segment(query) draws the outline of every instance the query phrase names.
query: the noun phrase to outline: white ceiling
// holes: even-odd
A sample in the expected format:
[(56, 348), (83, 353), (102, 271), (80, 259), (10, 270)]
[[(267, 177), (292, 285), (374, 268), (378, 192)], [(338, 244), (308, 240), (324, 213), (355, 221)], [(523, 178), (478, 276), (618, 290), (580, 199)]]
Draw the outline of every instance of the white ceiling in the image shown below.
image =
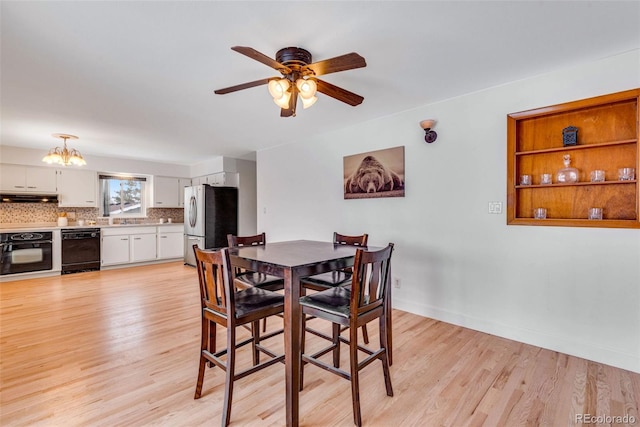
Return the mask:
[[(1, 136), (3, 145), (47, 149), (62, 142), (52, 138), (51, 133), (71, 133), (81, 137), (71, 145), (85, 154), (124, 157), (182, 164), (195, 164), (213, 156), (251, 157), (255, 151), (403, 111), (470, 92), (640, 48), (640, 2), (528, 1), (299, 2), (185, 1), (30, 2), (2, 0), (1, 5)], [(250, 46), (271, 57), (282, 47), (297, 46), (310, 50), (316, 61), (356, 51), (366, 59), (368, 67), (328, 75), (321, 78), (365, 97), (364, 103), (354, 108), (323, 95), (311, 109), (299, 110), (296, 118), (281, 118), (264, 85), (226, 95), (215, 95), (212, 90), (277, 75), (273, 69), (230, 50), (233, 45)]]

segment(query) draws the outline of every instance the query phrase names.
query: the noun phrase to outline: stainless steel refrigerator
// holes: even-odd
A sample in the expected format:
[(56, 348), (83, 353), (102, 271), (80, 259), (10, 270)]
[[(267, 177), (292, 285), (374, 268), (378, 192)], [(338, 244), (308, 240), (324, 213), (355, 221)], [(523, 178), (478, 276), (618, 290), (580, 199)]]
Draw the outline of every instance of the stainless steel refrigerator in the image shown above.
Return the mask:
[(185, 264), (195, 266), (195, 257), (192, 245), (197, 244), (199, 248), (208, 249), (227, 247), (227, 234), (237, 234), (238, 212), (238, 189), (234, 187), (219, 187), (204, 184), (185, 188), (184, 221), (184, 260)]

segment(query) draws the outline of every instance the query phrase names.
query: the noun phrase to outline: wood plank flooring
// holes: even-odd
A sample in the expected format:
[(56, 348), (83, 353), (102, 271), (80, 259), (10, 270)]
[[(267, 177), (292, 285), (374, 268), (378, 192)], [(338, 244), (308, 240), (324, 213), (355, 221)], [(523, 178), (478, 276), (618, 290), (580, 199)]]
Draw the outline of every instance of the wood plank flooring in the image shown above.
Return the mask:
[[(0, 426), (187, 426), (219, 425), (225, 375), (217, 368), (206, 370), (203, 398), (193, 400), (197, 371), (200, 325), (196, 270), (178, 262), (0, 284), (1, 298)], [(394, 314), (394, 364), (391, 369), (395, 397), (386, 397), (381, 367), (376, 363), (363, 370), (361, 377), (361, 396), (364, 426), (563, 426), (584, 425), (575, 418), (583, 414), (626, 417), (626, 422), (603, 422), (597, 425), (640, 426), (640, 375), (620, 369), (466, 329), (397, 310)], [(284, 366), (279, 364), (237, 382), (231, 416), (232, 426), (284, 426)], [(301, 395), (300, 418), (303, 426), (352, 426), (350, 382), (309, 365), (305, 372), (305, 387)], [(282, 335), (269, 341), (275, 350), (282, 350)], [(316, 337), (308, 336), (309, 349), (321, 344)], [(370, 325), (371, 340), (377, 340), (377, 324)], [(242, 363), (250, 363), (249, 351), (241, 350)], [(280, 319), (269, 319), (269, 329), (281, 326)], [(313, 320), (315, 328), (324, 328), (324, 322)], [(224, 346), (224, 334), (219, 334), (219, 345)]]

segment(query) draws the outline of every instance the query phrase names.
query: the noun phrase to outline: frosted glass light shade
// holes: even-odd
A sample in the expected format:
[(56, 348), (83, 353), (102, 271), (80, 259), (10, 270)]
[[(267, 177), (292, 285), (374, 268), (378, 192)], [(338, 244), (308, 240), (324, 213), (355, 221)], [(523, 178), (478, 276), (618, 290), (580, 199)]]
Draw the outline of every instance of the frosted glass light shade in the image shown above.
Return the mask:
[(314, 80), (306, 79), (299, 79), (296, 81), (296, 85), (299, 91), (301, 98), (305, 99), (309, 99), (315, 96), (317, 89), (317, 85)]

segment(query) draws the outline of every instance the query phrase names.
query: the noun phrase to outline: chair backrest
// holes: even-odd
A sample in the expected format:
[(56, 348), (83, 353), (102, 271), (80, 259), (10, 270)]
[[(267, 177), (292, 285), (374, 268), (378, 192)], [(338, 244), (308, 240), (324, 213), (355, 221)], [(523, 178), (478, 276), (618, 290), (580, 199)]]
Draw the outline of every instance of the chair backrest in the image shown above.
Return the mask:
[(340, 244), (356, 246), (361, 246), (366, 247), (368, 239), (368, 234), (364, 234), (359, 236), (352, 236), (342, 235), (334, 231), (333, 238), (333, 244)]
[(392, 242), (386, 248), (376, 251), (368, 251), (364, 249), (358, 249), (356, 252), (353, 270), (351, 290), (351, 312), (357, 314), (369, 311), (379, 307), (383, 307), (387, 288), (390, 284), (390, 263), (394, 245)]
[(230, 286), (232, 275), (231, 276), (230, 263), (228, 249), (221, 249), (217, 251), (205, 250), (200, 249), (197, 245), (193, 245), (193, 249), (195, 253), (200, 289), (202, 308), (207, 308), (223, 316), (224, 317), (235, 311), (235, 302), (234, 293)]
[(254, 236), (237, 236), (230, 234), (227, 235), (228, 245), (230, 247), (255, 246), (261, 246), (265, 245), (266, 241), (266, 236), (264, 232)]

